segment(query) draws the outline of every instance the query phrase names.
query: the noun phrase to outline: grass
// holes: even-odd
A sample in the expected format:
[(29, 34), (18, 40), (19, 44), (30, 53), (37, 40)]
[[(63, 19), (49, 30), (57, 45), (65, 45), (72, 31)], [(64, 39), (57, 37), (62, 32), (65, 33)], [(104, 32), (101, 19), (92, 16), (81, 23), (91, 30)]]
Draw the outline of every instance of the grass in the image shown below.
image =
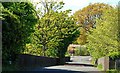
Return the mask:
[(112, 69), (109, 70), (108, 69), (106, 73), (120, 73), (120, 70)]

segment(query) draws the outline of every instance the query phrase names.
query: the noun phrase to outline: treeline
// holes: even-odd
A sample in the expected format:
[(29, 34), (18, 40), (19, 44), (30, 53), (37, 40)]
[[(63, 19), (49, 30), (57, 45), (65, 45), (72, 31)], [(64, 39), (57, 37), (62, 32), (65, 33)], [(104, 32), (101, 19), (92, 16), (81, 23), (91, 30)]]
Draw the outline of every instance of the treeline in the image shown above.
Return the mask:
[[(67, 50), (68, 45), (73, 43), (82, 45), (86, 45), (89, 52), (91, 56), (95, 59), (97, 59), (104, 56), (109, 56), (113, 58), (120, 57), (120, 48), (119, 44), (120, 40), (119, 41), (120, 35), (118, 21), (118, 13), (119, 15), (117, 8), (119, 7), (113, 7), (107, 4), (99, 3), (91, 4), (81, 10), (76, 11), (72, 16), (68, 14), (72, 11), (70, 10), (66, 10), (64, 11), (60, 10), (64, 7), (64, 2), (56, 2), (51, 0), (50, 3), (46, 0), (33, 5), (31, 2), (4, 2), (0, 4), (1, 6), (2, 12), (0, 16), (0, 18), (2, 21), (2, 56), (3, 62), (7, 63), (11, 60), (13, 62), (14, 62), (19, 54), (30, 54), (42, 56), (54, 57), (58, 57), (60, 58), (65, 57), (65, 54)], [(40, 8), (36, 7), (40, 4), (41, 4)]]
[(94, 4), (90, 4), (90, 5), (86, 7), (81, 10), (78, 10), (74, 15), (76, 19), (77, 17), (77, 21), (80, 26), (81, 26), (80, 29), (80, 34), (78, 38), (77, 39), (78, 44), (85, 45), (86, 45), (88, 50), (90, 54), (93, 58), (94, 61), (98, 59), (99, 58), (106, 56), (108, 56), (113, 59), (120, 58), (120, 44), (119, 46), (120, 40), (120, 31), (119, 18), (119, 14), (120, 14), (118, 10), (119, 8), (118, 6), (114, 7), (111, 6), (107, 4), (100, 3), (96, 3)]
[(0, 17), (2, 21), (2, 57), (3, 63), (6, 62), (4, 63), (8, 63), (8, 61), (15, 61), (16, 58), (18, 54), (22, 53), (24, 50), (24, 46), (27, 45), (25, 44), (29, 42), (29, 38), (28, 38), (34, 30), (33, 29), (33, 28), (37, 22), (37, 17), (36, 17), (34, 9), (35, 9), (32, 4), (28, 2), (29, 3), (21, 2), (3, 2), (2, 4), (1, 2), (2, 13)]
[(2, 21), (2, 38), (3, 36), (2, 45), (2, 55), (3, 63), (7, 63), (10, 61), (15, 62), (17, 58), (17, 55), (22, 54), (29, 54), (46, 56), (51, 57), (65, 57), (65, 52), (67, 51), (67, 47), (75, 38), (79, 33), (78, 26), (74, 24), (76, 20), (71, 16), (67, 15), (69, 14), (71, 10), (62, 11), (58, 11), (62, 8), (63, 8), (64, 3), (62, 2), (55, 2), (51, 0), (49, 3), (47, 0), (40, 2), (42, 8), (38, 9), (36, 9), (36, 4), (34, 5), (30, 2), (5, 2), (1, 3), (2, 10), (2, 14), (0, 17)]

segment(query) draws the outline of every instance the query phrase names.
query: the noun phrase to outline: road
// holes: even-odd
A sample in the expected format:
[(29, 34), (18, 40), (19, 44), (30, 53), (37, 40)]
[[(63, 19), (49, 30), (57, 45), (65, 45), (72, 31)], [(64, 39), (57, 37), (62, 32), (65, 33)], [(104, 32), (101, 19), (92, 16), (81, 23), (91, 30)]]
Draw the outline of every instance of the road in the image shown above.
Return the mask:
[(71, 56), (71, 58), (69, 58), (73, 61), (72, 62), (68, 62), (66, 63), (70, 63), (73, 64), (71, 63), (75, 64), (73, 63), (80, 64), (87, 64), (91, 65), (91, 60), (90, 62), (91, 57), (89, 56)]
[(97, 68), (92, 66), (90, 60), (88, 60), (92, 57), (88, 56), (72, 56), (71, 58), (72, 62), (67, 62), (67, 64), (63, 65), (53, 66), (41, 68), (37, 68), (33, 70), (35, 71), (39, 71), (52, 72), (50, 71), (56, 72), (56, 71), (60, 73), (78, 73), (76, 72), (81, 73), (93, 73), (99, 71)]

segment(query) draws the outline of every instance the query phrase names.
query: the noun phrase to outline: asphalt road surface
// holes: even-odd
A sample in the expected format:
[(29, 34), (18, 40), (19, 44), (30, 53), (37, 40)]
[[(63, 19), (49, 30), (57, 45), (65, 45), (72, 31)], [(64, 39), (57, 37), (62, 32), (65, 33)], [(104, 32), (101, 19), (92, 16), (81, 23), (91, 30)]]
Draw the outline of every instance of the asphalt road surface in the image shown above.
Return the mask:
[(72, 56), (71, 58), (72, 62), (68, 62), (64, 65), (53, 66), (41, 68), (42, 67), (34, 69), (33, 71), (40, 71), (42, 73), (42, 72), (47, 73), (52, 72), (53, 73), (57, 73), (55, 72), (60, 73), (97, 73), (95, 72), (100, 73), (98, 72), (99, 70), (97, 68), (92, 65), (90, 61), (91, 57), (89, 56)]

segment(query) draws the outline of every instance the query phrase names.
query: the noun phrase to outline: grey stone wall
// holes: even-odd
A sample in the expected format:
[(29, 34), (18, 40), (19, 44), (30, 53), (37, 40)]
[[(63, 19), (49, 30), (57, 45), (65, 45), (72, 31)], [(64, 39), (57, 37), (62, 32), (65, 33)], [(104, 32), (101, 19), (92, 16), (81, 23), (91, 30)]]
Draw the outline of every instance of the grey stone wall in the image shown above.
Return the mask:
[(105, 71), (109, 69), (109, 57), (106, 56), (106, 57), (99, 58), (98, 61), (98, 65), (101, 64), (103, 68), (104, 72)]
[(60, 58), (54, 58), (42, 56), (38, 56), (26, 54), (22, 54), (18, 56), (18, 58), (17, 62), (16, 62), (19, 67), (23, 70), (25, 70), (31, 68), (39, 67), (50, 66), (54, 65), (65, 64), (65, 62), (69, 62), (70, 61), (70, 57)]
[(98, 65), (101, 64), (102, 64), (103, 70), (105, 71), (109, 69), (115, 69), (120, 70), (120, 59), (117, 59), (113, 60), (108, 57), (101, 57), (103, 58), (99, 58), (98, 61)]
[(18, 56), (17, 64), (20, 68), (24, 70), (25, 69), (30, 68), (34, 67), (32, 68), (37, 67), (42, 67), (47, 66), (56, 65), (57, 63), (56, 59), (57, 60), (56, 58), (52, 58), (41, 56), (37, 56), (25, 54), (23, 54)]

